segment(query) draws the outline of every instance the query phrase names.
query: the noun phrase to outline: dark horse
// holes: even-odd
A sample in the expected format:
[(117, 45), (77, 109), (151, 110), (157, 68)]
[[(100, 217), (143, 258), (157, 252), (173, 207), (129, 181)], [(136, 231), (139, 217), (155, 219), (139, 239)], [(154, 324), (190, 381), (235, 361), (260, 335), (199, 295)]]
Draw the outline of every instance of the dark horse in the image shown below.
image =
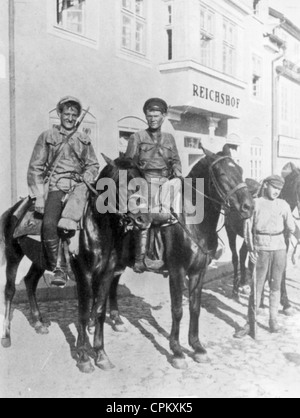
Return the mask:
[[(248, 251), (246, 243), (243, 242), (240, 252), (240, 280), (238, 274), (238, 266), (239, 260), (236, 247), (236, 238), (238, 235), (243, 238), (244, 234), (243, 222), (234, 212), (230, 212), (226, 217), (225, 225), (232, 254), (232, 261), (234, 268), (234, 282), (233, 293), (234, 297), (239, 297), (239, 287), (247, 286), (246, 271), (246, 260)], [(300, 219), (300, 169), (296, 168), (293, 164), (288, 164), (289, 168), (289, 173), (285, 178), (285, 184), (280, 197), (285, 200), (290, 205), (292, 212), (296, 208), (298, 208), (299, 216)], [(286, 275), (284, 275), (281, 290), (281, 301), (284, 311), (287, 311), (291, 306), (288, 298), (286, 286)], [(261, 184), (251, 179), (246, 179), (246, 182), (252, 195), (255, 196), (259, 191)]]
[[(217, 155), (205, 150), (206, 157), (196, 165), (190, 174), (191, 179), (204, 178), (206, 192), (204, 221), (199, 225), (184, 225), (184, 218), (181, 214), (181, 223), (165, 228), (162, 232), (165, 249), (165, 262), (169, 272), (173, 322), (170, 340), (170, 347), (174, 354), (174, 367), (185, 367), (184, 354), (179, 342), (179, 333), (182, 314), (183, 283), (185, 278), (189, 276), (190, 304), (190, 319), (189, 342), (195, 353), (195, 360), (199, 362), (205, 359), (206, 352), (199, 339), (199, 317), (203, 280), (212, 256), (217, 247), (217, 235), (216, 230), (221, 206), (229, 206), (240, 214), (243, 219), (249, 218), (253, 211), (253, 201), (246, 186), (243, 182), (241, 170), (228, 155)], [(78, 295), (78, 318), (77, 364), (80, 371), (87, 373), (95, 371), (90, 359), (90, 349), (87, 331), (93, 320), (95, 325), (94, 346), (95, 363), (97, 367), (107, 370), (113, 367), (104, 349), (104, 326), (107, 302), (110, 295), (110, 306), (115, 324), (122, 324), (118, 315), (116, 300), (116, 291), (119, 278), (127, 265), (132, 266), (129, 248), (134, 234), (125, 231), (124, 224), (131, 221), (130, 216), (107, 213), (99, 214), (96, 208), (97, 197), (90, 194), (88, 207), (83, 219), (83, 228), (80, 233), (79, 248), (79, 255), (71, 259), (71, 265), (76, 279)], [(5, 292), (6, 308), (2, 346), (7, 347), (11, 345), (10, 326), (10, 314), (12, 301), (15, 291), (15, 280), (18, 267), (26, 252), (24, 247), (31, 244), (30, 239), (14, 240), (13, 235), (17, 219), (12, 215), (20, 203), (2, 215), (0, 222), (0, 247), (5, 252), (7, 281)], [(38, 282), (44, 271), (41, 265), (33, 263), (25, 280), (35, 327), (40, 333), (46, 333), (48, 324), (44, 323), (37, 305), (35, 294)], [(102, 172), (101, 178), (111, 178), (117, 182), (120, 170), (127, 170), (128, 180), (141, 176), (140, 171), (131, 160), (120, 159), (108, 165)], [(198, 249), (195, 253), (195, 242)]]
[[(106, 276), (111, 274), (114, 266), (111, 256), (114, 244), (113, 230), (108, 216), (100, 216), (93, 203), (96, 197), (90, 196), (87, 210), (84, 216), (83, 227), (80, 233), (79, 248), (79, 255), (71, 259), (71, 267), (76, 279), (79, 298), (79, 308), (80, 326), (84, 328), (79, 331), (79, 336), (83, 335), (90, 319), (87, 313), (89, 297), (99, 298), (98, 291), (102, 292), (99, 277), (103, 277), (103, 282), (107, 281)], [(15, 284), (18, 267), (23, 258), (26, 254), (33, 262), (29, 271), (24, 279), (29, 300), (33, 325), (38, 334), (48, 334), (49, 323), (43, 321), (36, 299), (36, 290), (40, 279), (45, 271), (45, 261), (43, 260), (41, 244), (27, 237), (14, 239), (13, 235), (18, 221), (14, 214), (23, 201), (21, 201), (2, 215), (0, 219), (0, 265), (6, 264), (6, 274), (5, 303), (6, 307), (3, 334), (1, 342), (3, 347), (7, 348), (11, 346), (11, 308), (16, 289)], [(124, 325), (114, 305), (119, 278), (113, 280), (110, 289), (111, 298), (110, 309), (113, 326), (116, 331), (124, 331)], [(82, 372), (89, 372), (93, 370), (90, 363), (78, 362)], [(99, 343), (95, 337), (95, 349), (97, 350)], [(82, 347), (80, 338), (77, 346)], [(90, 292), (89, 296), (84, 292)]]
[[(252, 216), (253, 208), (253, 200), (242, 178), (242, 172), (228, 154), (216, 155), (204, 149), (206, 156), (194, 167), (189, 176), (191, 179), (203, 178), (205, 185), (204, 221), (200, 224), (191, 225), (185, 224), (185, 218), (183, 214), (179, 217), (180, 222), (161, 230), (165, 251), (165, 264), (169, 274), (172, 312), (172, 328), (170, 338), (170, 347), (174, 355), (172, 365), (177, 368), (186, 368), (184, 354), (179, 342), (180, 324), (183, 314), (182, 302), (183, 298), (183, 285), (185, 278), (189, 277), (189, 291), (190, 313), (189, 344), (193, 348), (195, 361), (200, 362), (205, 361), (207, 352), (199, 340), (199, 322), (202, 288), (205, 275), (209, 264), (217, 248), (218, 237), (216, 230), (221, 209), (224, 205), (238, 212), (243, 220)], [(132, 266), (133, 262), (130, 249), (133, 236), (132, 232), (125, 233), (123, 227), (119, 224), (129, 215), (107, 214), (98, 218), (99, 222), (94, 225), (95, 230), (90, 242), (98, 237), (97, 249), (101, 253), (101, 246), (111, 242), (111, 237), (115, 236), (114, 247), (110, 246), (111, 255), (107, 260), (107, 268), (103, 274), (98, 274), (97, 289), (93, 302), (92, 312), (90, 312), (88, 301), (92, 284), (83, 271), (78, 275), (79, 302), (81, 307), (79, 314), (79, 334), (77, 347), (79, 356), (79, 369), (89, 370), (88, 337), (86, 330), (87, 321), (90, 316), (94, 319), (95, 327), (95, 343), (94, 348), (97, 354), (96, 366), (107, 369), (112, 367), (104, 349), (103, 329), (107, 302), (110, 287), (116, 270), (120, 276), (127, 266)], [(127, 170), (128, 181), (132, 178), (140, 177), (141, 173), (131, 160), (121, 159), (114, 161), (107, 159), (108, 164), (101, 173), (100, 178), (111, 178), (118, 184), (120, 171)], [(111, 226), (108, 240), (102, 235), (101, 226), (102, 221)], [(89, 260), (96, 268), (101, 256), (90, 251)], [(101, 348), (98, 346), (101, 340)]]

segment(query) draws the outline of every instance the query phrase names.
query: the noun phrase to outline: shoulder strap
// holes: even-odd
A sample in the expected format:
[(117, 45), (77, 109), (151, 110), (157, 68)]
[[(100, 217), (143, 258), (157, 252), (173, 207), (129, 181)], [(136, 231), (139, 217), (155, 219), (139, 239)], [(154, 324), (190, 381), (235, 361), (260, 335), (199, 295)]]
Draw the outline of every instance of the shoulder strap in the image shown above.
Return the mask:
[(49, 163), (46, 177), (49, 181), (50, 180), (62, 156), (62, 155), (67, 143), (67, 140), (64, 140), (60, 146), (57, 152), (54, 156), (51, 162)]
[[(161, 144), (154, 142), (153, 143), (153, 151), (150, 156), (150, 158), (145, 168), (144, 169), (150, 164), (150, 162), (153, 158), (156, 152), (157, 151), (163, 159), (165, 163), (167, 168), (169, 169), (170, 165), (170, 161), (166, 158), (163, 152)], [(150, 134), (149, 134), (147, 130), (146, 132), (149, 137), (153, 142), (153, 139)]]

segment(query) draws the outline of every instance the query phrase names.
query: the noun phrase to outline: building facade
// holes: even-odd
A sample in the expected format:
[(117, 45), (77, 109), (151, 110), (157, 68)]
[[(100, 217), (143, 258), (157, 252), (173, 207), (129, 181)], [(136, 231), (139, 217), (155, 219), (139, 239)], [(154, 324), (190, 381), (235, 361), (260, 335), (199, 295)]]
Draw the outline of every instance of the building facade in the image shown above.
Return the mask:
[[(44, 0), (14, 2), (14, 34), (15, 86), (8, 101), (15, 119), (15, 128), (2, 139), (8, 145), (7, 137), (15, 145), (6, 162), (13, 166), (12, 186), (16, 199), (27, 194), (26, 173), (32, 149), (39, 134), (58, 121), (55, 109), (58, 98), (69, 94), (81, 98), (84, 107), (90, 106), (90, 111), (82, 128), (91, 135), (95, 149), (103, 167), (102, 152), (113, 158), (126, 150), (128, 137), (134, 132), (147, 126), (142, 109), (146, 98), (157, 96), (163, 97), (171, 108), (163, 129), (175, 135), (185, 175), (203, 155), (199, 142), (213, 151), (220, 151), (226, 143), (231, 144), (234, 156), (244, 169), (245, 177), (260, 179), (272, 172), (272, 158), (274, 129), (272, 108), (273, 96), (272, 64), (281, 53), (281, 47), (270, 48), (270, 38), (265, 37), (270, 19), (268, 0)], [(0, 69), (0, 87), (3, 82)], [(5, 172), (11, 169), (5, 166)], [(0, 29), (6, 31), (5, 25)]]
[(278, 59), (274, 60), (272, 69), (273, 75), (273, 130), (272, 134), (273, 142), (273, 171), (280, 172), (285, 164), (292, 161), (295, 165), (299, 167), (300, 151), (300, 114), (299, 110), (300, 106), (300, 29), (295, 26), (292, 22), (279, 12), (270, 8), (270, 17), (275, 26), (272, 32), (271, 38), (276, 45), (283, 45), (282, 52)]
[(11, 154), (12, 148), (10, 138), (11, 127), (10, 120), (10, 88), (9, 65), (9, 49), (10, 41), (9, 18), (9, 5), (8, 0), (5, 0), (2, 5), (3, 9), (0, 16), (0, 107), (1, 111), (0, 124), (1, 139), (0, 156), (1, 161), (0, 166), (0, 194), (1, 192), (0, 207), (1, 213), (7, 209), (13, 199), (11, 192), (12, 188), (11, 183), (11, 160), (12, 162)]

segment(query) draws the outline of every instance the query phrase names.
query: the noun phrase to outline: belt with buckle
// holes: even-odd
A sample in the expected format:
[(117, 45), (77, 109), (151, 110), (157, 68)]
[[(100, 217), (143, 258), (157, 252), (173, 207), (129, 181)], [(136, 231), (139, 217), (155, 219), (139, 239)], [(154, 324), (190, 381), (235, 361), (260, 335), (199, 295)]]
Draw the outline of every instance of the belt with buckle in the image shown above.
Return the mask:
[(169, 178), (170, 176), (170, 171), (167, 169), (148, 169), (150, 170), (145, 170), (145, 173), (148, 175), (153, 176), (164, 177)]
[(284, 234), (284, 231), (276, 233), (271, 233), (256, 231), (257, 236), (258, 235), (267, 236), (279, 236)]

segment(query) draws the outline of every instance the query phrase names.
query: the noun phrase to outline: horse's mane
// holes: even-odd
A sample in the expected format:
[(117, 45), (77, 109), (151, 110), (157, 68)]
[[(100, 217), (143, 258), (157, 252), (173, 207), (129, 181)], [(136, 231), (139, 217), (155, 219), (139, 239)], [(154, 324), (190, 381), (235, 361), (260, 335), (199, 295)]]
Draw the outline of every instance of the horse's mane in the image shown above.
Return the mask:
[(206, 157), (202, 157), (201, 160), (196, 163), (190, 172), (187, 177), (192, 178), (203, 178), (207, 176), (208, 170), (208, 161)]
[(101, 172), (99, 176), (99, 179), (104, 178), (108, 178), (112, 179), (116, 182), (118, 182), (119, 178), (119, 173), (121, 170), (126, 171), (135, 170), (138, 177), (144, 177), (143, 173), (141, 171), (138, 166), (133, 159), (125, 157), (126, 156), (122, 156), (114, 160), (112, 164), (107, 164)]

